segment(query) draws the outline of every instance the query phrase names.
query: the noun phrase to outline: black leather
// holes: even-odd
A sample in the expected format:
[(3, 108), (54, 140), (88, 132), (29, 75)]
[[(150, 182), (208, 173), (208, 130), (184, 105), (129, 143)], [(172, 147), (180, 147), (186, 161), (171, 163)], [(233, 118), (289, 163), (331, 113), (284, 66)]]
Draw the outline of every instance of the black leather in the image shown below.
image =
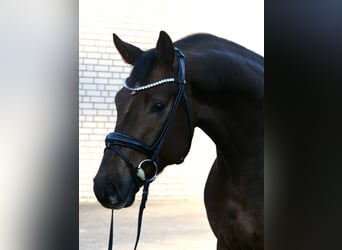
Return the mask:
[(128, 147), (141, 152), (150, 157), (153, 153), (153, 149), (149, 146), (134, 138), (127, 135), (122, 134), (118, 132), (112, 132), (107, 135), (107, 136), (105, 140), (106, 147), (110, 147), (113, 145)]

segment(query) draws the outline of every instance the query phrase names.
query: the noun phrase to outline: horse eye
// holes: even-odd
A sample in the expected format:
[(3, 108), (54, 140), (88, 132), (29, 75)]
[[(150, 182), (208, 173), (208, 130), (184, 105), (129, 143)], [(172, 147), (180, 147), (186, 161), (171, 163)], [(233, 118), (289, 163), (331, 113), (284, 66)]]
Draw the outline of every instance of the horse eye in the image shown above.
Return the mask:
[(161, 103), (158, 103), (154, 104), (152, 108), (152, 112), (160, 112), (164, 110), (166, 106), (167, 105), (165, 105)]

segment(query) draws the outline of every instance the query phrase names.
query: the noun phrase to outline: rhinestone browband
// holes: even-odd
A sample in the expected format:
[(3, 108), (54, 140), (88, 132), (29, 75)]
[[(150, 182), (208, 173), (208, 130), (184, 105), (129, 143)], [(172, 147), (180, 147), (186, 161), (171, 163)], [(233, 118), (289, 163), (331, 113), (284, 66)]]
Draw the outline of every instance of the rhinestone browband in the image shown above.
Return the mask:
[(156, 82), (155, 82), (142, 86), (134, 88), (132, 88), (128, 86), (127, 85), (125, 80), (124, 84), (124, 87), (131, 91), (140, 91), (155, 87), (161, 85), (165, 83), (171, 82), (175, 82), (175, 78), (168, 78), (160, 80)]

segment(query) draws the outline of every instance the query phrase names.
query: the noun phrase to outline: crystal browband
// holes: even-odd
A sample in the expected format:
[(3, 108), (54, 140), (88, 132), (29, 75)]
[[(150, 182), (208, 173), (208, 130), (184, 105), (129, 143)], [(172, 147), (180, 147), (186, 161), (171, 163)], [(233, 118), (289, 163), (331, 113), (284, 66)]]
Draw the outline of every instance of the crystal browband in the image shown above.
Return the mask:
[(124, 87), (129, 90), (132, 91), (140, 91), (155, 87), (161, 85), (165, 83), (171, 82), (175, 82), (175, 78), (167, 78), (165, 79), (160, 80), (156, 82), (155, 82), (142, 86), (134, 88), (132, 88), (128, 86), (127, 85), (125, 80), (124, 84)]

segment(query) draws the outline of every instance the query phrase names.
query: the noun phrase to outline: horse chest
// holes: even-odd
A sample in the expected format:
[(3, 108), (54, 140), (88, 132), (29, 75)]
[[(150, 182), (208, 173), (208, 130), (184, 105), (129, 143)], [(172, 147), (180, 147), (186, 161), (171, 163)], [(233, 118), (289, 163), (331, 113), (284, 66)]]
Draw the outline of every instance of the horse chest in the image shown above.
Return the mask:
[(217, 171), (217, 164), (215, 163), (209, 175), (205, 189), (205, 204), (210, 225), (218, 240), (218, 249), (263, 249), (263, 223), (262, 214), (262, 210), (257, 204), (253, 204), (249, 198), (240, 190), (231, 185), (228, 181), (218, 181), (218, 179), (222, 177), (223, 172)]

